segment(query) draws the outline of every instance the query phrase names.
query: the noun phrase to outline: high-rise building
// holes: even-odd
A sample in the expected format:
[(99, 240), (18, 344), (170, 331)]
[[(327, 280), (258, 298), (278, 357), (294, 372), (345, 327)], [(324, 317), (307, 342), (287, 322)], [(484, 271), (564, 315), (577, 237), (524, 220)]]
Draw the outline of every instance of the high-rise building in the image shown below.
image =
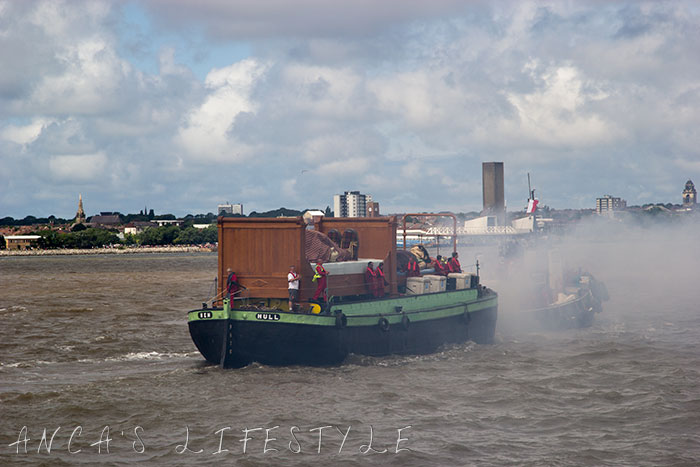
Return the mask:
[(683, 207), (688, 208), (692, 208), (696, 205), (697, 201), (697, 192), (692, 181), (688, 180), (685, 185), (685, 188), (682, 194), (683, 198), (682, 201)]
[(482, 162), (482, 169), (483, 215), (489, 215), (496, 216), (500, 225), (504, 225), (505, 217), (504, 178), (504, 166), (503, 162)]
[(605, 214), (611, 214), (615, 211), (625, 210), (626, 206), (626, 202), (624, 199), (613, 197), (610, 195), (605, 195), (601, 198), (596, 198), (596, 213), (600, 215)]
[(222, 204), (218, 205), (217, 211), (218, 215), (227, 214), (238, 214), (243, 215), (243, 204), (231, 204), (227, 202), (226, 204)]
[(333, 204), (335, 217), (367, 217), (367, 206), (372, 203), (372, 199), (371, 195), (366, 195), (362, 194), (358, 191), (346, 191), (343, 195), (338, 194), (334, 195)]

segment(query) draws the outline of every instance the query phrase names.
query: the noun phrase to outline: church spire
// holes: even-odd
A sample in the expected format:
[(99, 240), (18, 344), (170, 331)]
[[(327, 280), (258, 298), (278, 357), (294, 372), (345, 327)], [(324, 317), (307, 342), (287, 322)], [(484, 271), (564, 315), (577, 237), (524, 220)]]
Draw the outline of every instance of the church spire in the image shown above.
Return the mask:
[(76, 214), (75, 221), (76, 224), (81, 224), (85, 222), (86, 218), (85, 211), (84, 213), (82, 198), (82, 194), (79, 194), (79, 203), (78, 210)]

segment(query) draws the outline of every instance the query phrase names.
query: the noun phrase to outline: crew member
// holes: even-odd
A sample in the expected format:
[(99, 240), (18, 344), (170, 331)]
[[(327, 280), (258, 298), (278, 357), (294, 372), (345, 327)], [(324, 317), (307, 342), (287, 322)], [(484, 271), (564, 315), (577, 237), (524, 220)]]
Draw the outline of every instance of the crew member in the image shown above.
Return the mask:
[(365, 284), (368, 296), (376, 296), (376, 273), (373, 266), (373, 262), (369, 261), (364, 273)]
[(325, 269), (321, 260), (319, 259), (317, 262), (315, 270), (315, 274), (312, 280), (317, 281), (317, 288), (315, 293), (313, 297), (313, 300), (317, 301), (321, 300), (323, 302), (327, 302), (327, 295), (326, 291), (327, 283), (327, 279), (328, 273)]
[(385, 292), (385, 287), (387, 284), (383, 270), (383, 263), (380, 263), (376, 270), (376, 276), (375, 281), (376, 285), (375, 292), (375, 297), (380, 298), (384, 296)]
[(229, 267), (227, 270), (228, 274), (226, 282), (226, 296), (229, 300), (233, 300), (235, 294), (239, 291), (240, 287), (237, 281), (237, 277), (235, 273)]
[(299, 290), (299, 285), (300, 275), (296, 273), (295, 266), (291, 264), (288, 276), (289, 304), (289, 311), (294, 312), (296, 311), (296, 305), (298, 304)]
[(438, 275), (442, 275), (446, 276), (447, 272), (446, 268), (443, 263), (441, 255), (437, 255), (437, 256), (433, 263), (434, 270), (434, 274)]
[(448, 271), (451, 273), (460, 273), (462, 272), (460, 263), (458, 259), (458, 254), (456, 251), (452, 253), (452, 256), (448, 262)]
[(415, 257), (411, 256), (408, 261), (406, 268), (406, 276), (409, 277), (420, 277), (420, 269), (418, 263), (414, 258)]

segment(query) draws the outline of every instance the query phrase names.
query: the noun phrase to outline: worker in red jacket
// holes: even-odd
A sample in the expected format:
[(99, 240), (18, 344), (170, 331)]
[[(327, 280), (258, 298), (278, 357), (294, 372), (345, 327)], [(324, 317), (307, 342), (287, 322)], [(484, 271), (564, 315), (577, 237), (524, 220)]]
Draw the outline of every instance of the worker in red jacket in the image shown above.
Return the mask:
[(460, 263), (458, 259), (458, 253), (453, 251), (452, 256), (448, 262), (448, 271), (451, 273), (460, 273), (462, 272)]
[(408, 261), (406, 268), (406, 276), (409, 277), (418, 277), (422, 274), (420, 274), (420, 269), (418, 263), (415, 259), (411, 257)]
[(438, 255), (433, 262), (434, 272), (434, 274), (439, 275), (447, 276), (448, 272), (446, 267), (443, 263), (441, 255)]
[[(240, 289), (240, 285), (238, 283), (237, 275), (230, 269), (232, 268), (227, 268), (227, 273), (228, 273), (226, 281), (226, 297), (233, 301), (234, 297)], [(232, 301), (231, 303), (232, 307), (233, 305)]]
[(367, 266), (364, 272), (364, 280), (367, 293), (370, 296), (376, 296), (376, 290), (375, 292), (376, 284), (376, 273), (373, 266), (373, 262), (368, 262)]
[(384, 297), (385, 291), (385, 287), (387, 284), (383, 270), (383, 263), (380, 263), (376, 270), (375, 285), (376, 283), (375, 290), (375, 297), (379, 298)]
[(328, 273), (325, 269), (321, 260), (318, 260), (316, 266), (315, 270), (315, 274), (312, 280), (317, 281), (317, 288), (315, 293), (312, 300), (318, 301), (320, 298), (323, 302), (327, 302), (327, 295), (326, 291), (327, 285), (327, 279)]

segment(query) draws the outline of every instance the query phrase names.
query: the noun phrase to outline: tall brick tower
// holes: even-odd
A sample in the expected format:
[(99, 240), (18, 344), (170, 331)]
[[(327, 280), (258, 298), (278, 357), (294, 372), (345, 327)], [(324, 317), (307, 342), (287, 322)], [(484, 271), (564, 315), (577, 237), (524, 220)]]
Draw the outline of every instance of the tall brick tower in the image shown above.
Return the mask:
[(505, 219), (504, 181), (504, 166), (503, 162), (482, 162), (482, 169), (483, 208), (482, 215), (487, 215), (496, 216), (498, 220), (498, 225), (504, 225)]

